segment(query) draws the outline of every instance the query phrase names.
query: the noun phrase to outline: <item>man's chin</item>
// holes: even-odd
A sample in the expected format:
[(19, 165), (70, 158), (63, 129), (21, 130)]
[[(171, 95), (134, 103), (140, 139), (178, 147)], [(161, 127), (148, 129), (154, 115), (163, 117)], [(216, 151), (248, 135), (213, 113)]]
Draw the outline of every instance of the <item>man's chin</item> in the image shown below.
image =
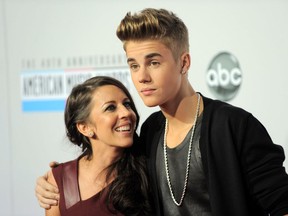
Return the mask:
[(149, 107), (151, 108), (159, 106), (159, 100), (156, 100), (155, 96), (154, 98), (152, 97), (145, 97), (141, 96), (142, 102), (146, 105), (144, 106)]
[(158, 106), (158, 104), (156, 103), (148, 102), (144, 102), (145, 106), (152, 108)]

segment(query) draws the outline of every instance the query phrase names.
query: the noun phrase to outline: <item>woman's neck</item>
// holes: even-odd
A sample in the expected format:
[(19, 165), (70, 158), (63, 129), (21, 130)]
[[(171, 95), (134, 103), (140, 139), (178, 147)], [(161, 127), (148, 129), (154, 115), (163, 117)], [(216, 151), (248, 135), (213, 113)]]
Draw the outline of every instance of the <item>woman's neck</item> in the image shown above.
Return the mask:
[[(79, 165), (78, 176), (81, 199), (84, 200), (89, 198), (101, 191), (114, 180), (116, 175), (115, 171), (109, 172), (107, 168), (115, 162), (121, 155), (112, 154), (102, 152), (102, 154), (98, 153), (94, 153), (89, 159), (85, 156), (79, 160)], [(93, 149), (93, 153), (98, 151)]]
[(100, 148), (96, 148), (92, 143), (93, 148), (92, 149), (93, 154), (89, 159), (86, 156), (80, 159), (79, 165), (80, 163), (83, 170), (83, 171), (88, 172), (91, 179), (95, 179), (95, 181), (99, 180), (99, 178), (103, 180), (105, 178), (106, 178), (107, 171), (106, 169), (122, 156), (123, 151), (124, 150), (115, 148), (115, 150), (113, 149), (105, 150)]

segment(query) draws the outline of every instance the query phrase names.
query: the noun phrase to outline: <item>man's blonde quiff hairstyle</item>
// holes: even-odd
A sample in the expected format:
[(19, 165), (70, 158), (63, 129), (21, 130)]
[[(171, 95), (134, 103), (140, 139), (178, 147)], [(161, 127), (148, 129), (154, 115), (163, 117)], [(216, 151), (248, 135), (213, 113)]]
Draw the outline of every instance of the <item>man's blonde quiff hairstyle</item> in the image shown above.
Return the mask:
[(124, 51), (127, 42), (130, 41), (155, 40), (159, 41), (169, 48), (172, 52), (176, 61), (184, 52), (189, 52), (189, 40), (188, 31), (186, 26), (182, 20), (173, 13), (164, 9), (160, 9), (146, 8), (138, 13), (132, 14), (129, 11), (124, 18), (123, 18), (118, 27), (116, 33), (118, 37), (123, 43)]

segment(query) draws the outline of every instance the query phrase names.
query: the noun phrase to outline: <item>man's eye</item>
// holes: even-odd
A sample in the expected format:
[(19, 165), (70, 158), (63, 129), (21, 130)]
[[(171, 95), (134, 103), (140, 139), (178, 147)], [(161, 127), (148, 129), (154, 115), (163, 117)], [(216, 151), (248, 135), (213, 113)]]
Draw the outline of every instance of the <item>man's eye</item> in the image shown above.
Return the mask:
[(130, 67), (130, 69), (134, 71), (138, 69), (139, 66), (136, 64), (132, 64), (128, 67)]
[(151, 61), (150, 64), (150, 66), (155, 67), (159, 66), (161, 64), (157, 61)]

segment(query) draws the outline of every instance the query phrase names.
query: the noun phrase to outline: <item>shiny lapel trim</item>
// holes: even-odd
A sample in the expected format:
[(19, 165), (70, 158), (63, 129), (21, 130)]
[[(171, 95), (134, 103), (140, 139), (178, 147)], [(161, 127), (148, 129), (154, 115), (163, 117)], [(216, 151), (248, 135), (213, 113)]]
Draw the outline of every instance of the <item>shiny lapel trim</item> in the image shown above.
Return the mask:
[(72, 162), (74, 163), (70, 163), (66, 166), (64, 166), (63, 185), (64, 192), (64, 196), (66, 208), (67, 209), (74, 205), (78, 202), (80, 201), (79, 189), (78, 185), (78, 181), (77, 168), (78, 160), (76, 160)]

